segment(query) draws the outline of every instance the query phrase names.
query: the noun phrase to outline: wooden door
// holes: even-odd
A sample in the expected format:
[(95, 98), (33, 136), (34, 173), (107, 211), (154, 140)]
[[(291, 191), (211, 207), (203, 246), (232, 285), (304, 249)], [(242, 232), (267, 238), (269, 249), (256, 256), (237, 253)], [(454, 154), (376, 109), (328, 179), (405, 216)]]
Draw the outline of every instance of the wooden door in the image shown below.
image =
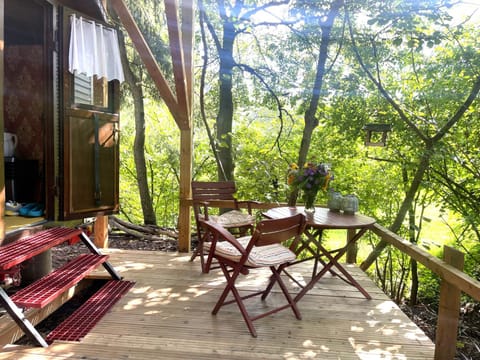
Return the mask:
[(60, 220), (67, 220), (116, 213), (119, 208), (119, 112), (119, 82), (116, 80), (108, 82), (103, 78), (99, 79), (95, 76), (89, 77), (83, 74), (72, 75), (68, 70), (68, 50), (70, 26), (69, 15), (74, 12), (63, 7), (63, 39), (61, 45), (63, 56), (63, 92), (63, 107), (60, 111), (60, 142), (59, 161), (60, 177), (59, 182), (60, 194)]

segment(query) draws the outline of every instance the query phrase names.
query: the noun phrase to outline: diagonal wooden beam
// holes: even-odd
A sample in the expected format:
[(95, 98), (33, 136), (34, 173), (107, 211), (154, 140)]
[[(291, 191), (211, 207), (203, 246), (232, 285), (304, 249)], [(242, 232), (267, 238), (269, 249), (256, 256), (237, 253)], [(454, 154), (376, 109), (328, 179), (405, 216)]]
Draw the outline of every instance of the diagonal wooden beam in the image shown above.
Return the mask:
[(179, 127), (184, 126), (184, 120), (178, 121), (183, 118), (180, 114), (177, 101), (172, 91), (150, 49), (135, 21), (123, 0), (110, 0), (111, 5), (116, 14), (117, 14), (135, 46), (159, 92), (173, 116)]
[(193, 47), (193, 32), (194, 0), (183, 0), (181, 10), (182, 21), (180, 26), (178, 6), (177, 0), (164, 0), (165, 4), (169, 35), (177, 98), (173, 94), (150, 49), (123, 0), (110, 0), (113, 10), (117, 14), (128, 33), (148, 71), (176, 122), (180, 130), (180, 201), (178, 225), (179, 229), (178, 247), (180, 252), (189, 252), (191, 245), (190, 231), (191, 227), (190, 204), (188, 200), (191, 196), (192, 159), (193, 143), (192, 111), (193, 97), (193, 63), (192, 59)]
[(187, 86), (186, 75), (184, 64), (184, 55), (181, 34), (177, 0), (166, 0), (164, 1), (169, 37), (170, 51), (171, 53), (177, 98), (179, 119), (178, 122), (180, 128), (188, 128), (189, 124), (189, 118), (190, 110), (189, 97), (187, 93)]
[(184, 59), (184, 64), (186, 79), (187, 87), (186, 94), (187, 92), (189, 106), (191, 112), (193, 104), (193, 59), (192, 61), (193, 53), (193, 38), (194, 30), (193, 26), (194, 10), (194, 4), (193, 0), (182, 0), (182, 20), (181, 25), (182, 43)]

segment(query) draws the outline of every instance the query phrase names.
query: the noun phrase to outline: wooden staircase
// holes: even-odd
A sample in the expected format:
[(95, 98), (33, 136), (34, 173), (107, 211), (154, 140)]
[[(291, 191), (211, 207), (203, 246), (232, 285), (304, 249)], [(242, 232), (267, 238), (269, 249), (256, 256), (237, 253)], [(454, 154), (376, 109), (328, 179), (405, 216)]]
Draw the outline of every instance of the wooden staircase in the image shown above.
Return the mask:
[[(89, 238), (82, 230), (60, 227), (47, 229), (0, 247), (0, 271), (6, 272), (27, 260), (51, 248), (66, 242), (73, 244), (81, 240), (91, 252), (81, 255), (47, 275), (9, 296), (4, 289), (0, 287), (0, 303), (25, 334), (41, 346), (47, 347), (49, 342), (57, 339), (68, 340), (78, 340), (85, 335), (134, 284), (133, 282), (123, 281), (112, 266), (108, 262), (108, 256), (102, 254)], [(112, 278), (63, 323), (44, 339), (24, 315), (22, 309), (27, 308), (43, 308), (83, 279), (93, 270), (100, 265), (104, 267)]]

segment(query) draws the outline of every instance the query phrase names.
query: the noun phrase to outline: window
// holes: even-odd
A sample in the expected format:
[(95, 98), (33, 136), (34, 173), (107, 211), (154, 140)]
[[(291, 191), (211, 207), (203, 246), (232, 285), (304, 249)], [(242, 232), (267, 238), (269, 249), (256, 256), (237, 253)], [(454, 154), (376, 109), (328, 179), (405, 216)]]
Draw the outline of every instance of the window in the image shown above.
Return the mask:
[(93, 91), (92, 78), (87, 76), (84, 74), (79, 74), (75, 71), (74, 78), (74, 103), (78, 104), (93, 105)]
[(90, 107), (109, 108), (109, 88), (108, 83), (105, 78), (98, 79), (97, 76), (87, 76), (87, 74), (75, 72), (73, 76), (74, 83), (73, 90), (73, 103), (77, 105), (85, 105)]
[(122, 82), (124, 78), (117, 39), (116, 30), (107, 26), (105, 26), (72, 14), (70, 17), (71, 25), (70, 41), (69, 48), (68, 67), (73, 79), (72, 94), (72, 101), (75, 106), (84, 108), (111, 109), (112, 105), (111, 99), (113, 92), (113, 79)]

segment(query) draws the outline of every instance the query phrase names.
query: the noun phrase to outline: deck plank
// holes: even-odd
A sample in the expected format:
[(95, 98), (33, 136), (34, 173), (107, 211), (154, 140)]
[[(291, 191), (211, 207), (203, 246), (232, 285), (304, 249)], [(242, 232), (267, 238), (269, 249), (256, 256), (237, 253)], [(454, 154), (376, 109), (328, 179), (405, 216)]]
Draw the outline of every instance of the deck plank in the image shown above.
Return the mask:
[[(427, 336), (356, 267), (348, 268), (372, 296), (373, 300), (366, 300), (356, 289), (329, 275), (320, 281), (298, 304), (304, 319), (297, 320), (289, 309), (254, 322), (259, 337), (251, 337), (235, 304), (223, 307), (216, 316), (211, 315), (211, 311), (223, 287), (225, 281), (219, 271), (215, 270), (208, 274), (201, 274), (199, 262), (188, 262), (189, 256), (185, 254), (110, 249), (106, 252), (110, 255), (111, 262), (124, 279), (136, 282), (136, 286), (130, 290), (81, 342), (55, 342), (48, 348), (30, 348), (8, 345), (0, 354), (0, 359), (34, 358), (39, 360), (56, 359), (183, 359), (417, 359), (433, 359), (434, 346)], [(265, 284), (269, 272), (262, 272), (262, 276), (250, 275), (240, 282), (242, 291), (252, 291)], [(259, 307), (284, 301), (276, 289), (263, 305), (255, 298), (247, 301), (247, 309), (254, 311)], [(303, 264), (295, 269), (296, 276), (308, 276), (310, 264)], [(100, 269), (94, 276), (101, 276), (104, 270)], [(289, 284), (293, 290), (299, 287)]]

